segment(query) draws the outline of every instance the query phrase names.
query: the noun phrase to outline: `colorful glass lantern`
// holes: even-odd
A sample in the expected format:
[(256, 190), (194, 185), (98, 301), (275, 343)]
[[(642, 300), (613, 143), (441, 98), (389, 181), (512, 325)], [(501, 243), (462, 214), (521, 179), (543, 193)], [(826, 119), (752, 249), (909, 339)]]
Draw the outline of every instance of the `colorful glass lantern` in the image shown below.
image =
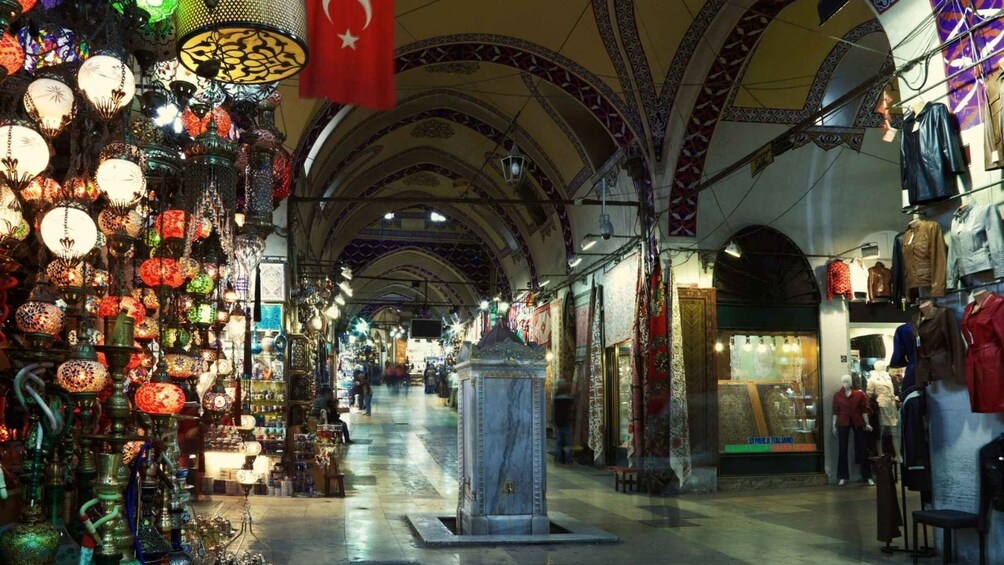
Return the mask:
[(107, 368), (97, 361), (85, 359), (70, 359), (59, 366), (56, 377), (57, 383), (69, 393), (97, 393), (104, 389), (109, 379)]
[(147, 309), (154, 311), (159, 310), (160, 307), (159, 300), (155, 291), (150, 288), (138, 288), (131, 291), (131, 295), (138, 300), (140, 300)]
[(187, 320), (191, 323), (200, 326), (209, 326), (216, 322), (216, 307), (210, 303), (203, 302), (195, 305), (187, 310), (186, 315)]
[(186, 292), (201, 295), (207, 295), (213, 291), (215, 285), (211, 276), (207, 272), (203, 271), (191, 279), (186, 286)]
[(196, 367), (196, 359), (189, 355), (184, 350), (176, 349), (165, 354), (164, 359), (168, 376), (174, 379), (188, 379), (195, 375)]
[(193, 138), (208, 131), (210, 124), (215, 124), (215, 130), (218, 135), (226, 139), (232, 139), (231, 133), (233, 126), (231, 118), (228, 112), (221, 107), (217, 106), (208, 112), (201, 118), (190, 109), (186, 109), (182, 114), (181, 119), (186, 132)]
[(217, 316), (216, 323), (221, 325), (229, 322), (230, 317), (230, 313), (226, 309), (222, 308), (217, 308)]
[(152, 69), (156, 78), (164, 87), (173, 92), (181, 91), (185, 92), (190, 91), (193, 96), (197, 95), (210, 85), (209, 80), (201, 77), (190, 71), (175, 58), (169, 60), (156, 63)]
[[(174, 13), (178, 7), (179, 0), (136, 0), (134, 5), (147, 13), (149, 17), (148, 22), (152, 24), (170, 18)], [(118, 12), (122, 13), (124, 9), (122, 0), (116, 0), (111, 4)]]
[(20, 5), (21, 13), (23, 15), (28, 13), (36, 4), (38, 0), (18, 0), (18, 4)]
[(154, 222), (154, 228), (159, 236), (164, 239), (183, 239), (186, 234), (186, 214), (183, 210), (173, 209), (165, 211), (157, 216)]
[(68, 181), (64, 188), (64, 192), (67, 197), (71, 199), (83, 202), (92, 202), (96, 200), (100, 193), (97, 185), (94, 180), (87, 176), (75, 176)]
[(91, 285), (95, 288), (105, 288), (107, 285), (109, 276), (108, 271), (101, 269), (95, 269), (93, 272), (93, 276), (91, 280)]
[(221, 382), (218, 379), (213, 385), (210, 390), (205, 393), (202, 400), (202, 405), (205, 410), (214, 415), (223, 415), (231, 411), (234, 401), (232, 396), (227, 393)]
[(68, 264), (74, 264), (82, 259), (96, 246), (98, 233), (97, 227), (89, 214), (77, 206), (68, 203), (54, 207), (43, 217), (39, 228), (42, 239), (47, 248), (58, 258)]
[(78, 86), (88, 101), (102, 118), (109, 120), (115, 117), (121, 109), (129, 104), (135, 94), (135, 79), (131, 70), (119, 58), (109, 55), (102, 54), (91, 57), (81, 65), (77, 78)]
[(5, 31), (0, 36), (0, 69), (2, 69), (4, 78), (17, 72), (24, 66), (25, 60), (25, 52), (21, 45), (13, 35)]
[(101, 192), (106, 196), (112, 209), (119, 212), (123, 212), (131, 208), (138, 202), (145, 192), (146, 186), (146, 179), (144, 175), (146, 168), (146, 156), (140, 148), (134, 145), (123, 143), (113, 143), (106, 146), (101, 152), (100, 161), (95, 174), (95, 179)]
[(131, 387), (142, 385), (144, 383), (149, 382), (150, 378), (148, 369), (141, 367), (136, 367), (128, 370), (126, 377), (129, 382)]
[(28, 300), (15, 311), (15, 321), (19, 330), (26, 334), (40, 334), (54, 337), (61, 331), (64, 323), (64, 312), (55, 303), (53, 294), (43, 285), (36, 285), (32, 290)]
[(62, 192), (62, 187), (57, 181), (50, 177), (45, 175), (39, 175), (34, 178), (25, 188), (20, 191), (21, 198), (27, 202), (52, 202), (61, 196)]
[(0, 126), (0, 175), (9, 187), (18, 192), (25, 187), (49, 165), (49, 148), (43, 137), (35, 130), (25, 125), (16, 123)]
[(78, 62), (87, 58), (90, 53), (90, 48), (83, 36), (78, 36), (74, 31), (49, 24), (42, 24), (37, 26), (25, 26), (18, 31), (17, 37), (24, 50), (25, 55), (24, 68), (29, 74), (46, 67)]
[(164, 286), (172, 288), (179, 288), (185, 281), (185, 275), (182, 271), (179, 263), (173, 259), (167, 258), (152, 258), (144, 261), (141, 265), (139, 271), (141, 280), (147, 285), (151, 287), (160, 287)]
[(247, 102), (256, 104), (264, 100), (277, 93), (278, 89), (278, 83), (275, 82), (271, 83), (249, 84), (242, 84), (222, 83), (222, 86), (226, 93), (232, 98), (234, 102)]
[(145, 307), (137, 300), (130, 296), (106, 296), (100, 303), (98, 310), (98, 315), (105, 318), (111, 318), (117, 316), (121, 310), (125, 310), (130, 317), (132, 317), (137, 325), (142, 323), (145, 319)]
[(181, 388), (171, 382), (147, 382), (140, 386), (136, 392), (134, 400), (137, 407), (145, 413), (152, 415), (162, 415), (167, 416), (177, 414), (185, 405), (185, 395)]
[(204, 69), (215, 70), (215, 79), (226, 83), (252, 84), (278, 81), (296, 74), (305, 66), (308, 58), (306, 41), (307, 31), (305, 7), (303, 3), (284, 0), (218, 0), (209, 4), (202, 2), (185, 2), (177, 9), (176, 18), (179, 59), (189, 70), (197, 71), (202, 64)]
[(137, 238), (142, 229), (142, 216), (135, 210), (130, 210), (124, 213), (120, 213), (116, 212), (110, 208), (107, 208), (98, 215), (98, 226), (102, 233), (108, 236), (125, 236), (129, 238)]
[(170, 327), (165, 329), (164, 334), (164, 346), (170, 348), (181, 348), (185, 347), (190, 343), (192, 335), (188, 330), (180, 327)]
[(251, 457), (255, 457), (261, 454), (263, 447), (261, 443), (255, 440), (248, 441), (242, 442), (240, 449), (243, 455)]
[(39, 78), (29, 84), (23, 99), (24, 106), (28, 114), (38, 127), (43, 136), (49, 139), (55, 138), (72, 120), (76, 112), (75, 100), (72, 89), (62, 81), (52, 78)]
[(135, 325), (134, 332), (135, 339), (143, 341), (148, 341), (156, 339), (160, 336), (158, 321), (151, 317), (147, 317)]
[(193, 278), (198, 275), (201, 269), (199, 262), (193, 258), (180, 258), (178, 262), (186, 278)]
[(46, 268), (46, 274), (50, 281), (58, 288), (84, 287), (85, 283), (90, 284), (94, 277), (95, 270), (90, 264), (86, 263), (71, 265), (56, 261), (50, 263)]

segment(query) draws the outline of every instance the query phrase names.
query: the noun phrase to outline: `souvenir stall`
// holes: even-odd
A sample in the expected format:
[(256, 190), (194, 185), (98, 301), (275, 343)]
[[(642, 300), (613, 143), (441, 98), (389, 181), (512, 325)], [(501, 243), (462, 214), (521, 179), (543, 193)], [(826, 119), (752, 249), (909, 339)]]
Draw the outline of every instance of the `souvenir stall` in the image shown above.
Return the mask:
[[(263, 487), (271, 456), (282, 454), (283, 417), (285, 398), (281, 313), (271, 318), (263, 301), (260, 266), (276, 206), (290, 194), (290, 158), (275, 123), (277, 81), (297, 73), (305, 61), (303, 9), (287, 11), (290, 20), (277, 25), (264, 1), (240, 25), (250, 31), (266, 26), (288, 57), (265, 70), (247, 67), (250, 46), (214, 34), (227, 10), (209, 12), (193, 2), (173, 18), (178, 2), (5, 2), (1, 21), (3, 78), (0, 108), (0, 253), (3, 312), (14, 315), (0, 338), (0, 450), (5, 497), (0, 524), (0, 563), (77, 563), (83, 546), (97, 564), (237, 558), (220, 540), (246, 536), (248, 522), (237, 531), (191, 515), (188, 503), (209, 478), (225, 476), (223, 491), (246, 495)], [(228, 51), (226, 62), (214, 57)]]

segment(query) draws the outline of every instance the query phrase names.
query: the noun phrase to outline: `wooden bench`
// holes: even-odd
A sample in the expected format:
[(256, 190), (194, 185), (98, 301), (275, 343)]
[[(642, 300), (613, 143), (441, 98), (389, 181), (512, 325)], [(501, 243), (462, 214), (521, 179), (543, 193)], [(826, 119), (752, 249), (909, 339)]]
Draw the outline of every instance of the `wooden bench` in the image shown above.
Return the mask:
[(638, 480), (638, 468), (633, 468), (617, 466), (613, 468), (615, 476), (615, 490), (626, 493), (630, 491), (638, 492), (639, 481)]

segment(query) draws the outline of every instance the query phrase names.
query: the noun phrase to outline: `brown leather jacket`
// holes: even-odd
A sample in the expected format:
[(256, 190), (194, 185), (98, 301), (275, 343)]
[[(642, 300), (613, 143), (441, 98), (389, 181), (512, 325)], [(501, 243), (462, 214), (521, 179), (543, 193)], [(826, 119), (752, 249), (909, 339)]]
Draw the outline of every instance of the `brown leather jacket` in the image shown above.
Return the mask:
[(930, 296), (938, 297), (944, 296), (946, 286), (947, 252), (946, 243), (939, 224), (933, 221), (916, 219), (910, 222), (908, 229), (904, 233), (902, 243), (902, 256), (907, 290), (924, 287), (930, 287)]
[(914, 339), (917, 345), (916, 384), (921, 387), (931, 381), (944, 379), (953, 381), (959, 384), (967, 384), (964, 366), (965, 358), (965, 348), (960, 328), (953, 312), (941, 307), (933, 307), (927, 317), (921, 316), (913, 326)]
[(1004, 69), (999, 69), (987, 77), (985, 83), (986, 110), (984, 114), (984, 138), (985, 170), (991, 170), (1004, 168), (1004, 125), (1002, 121), (1004, 117), (1004, 83)]
[(868, 301), (874, 301), (879, 298), (890, 298), (892, 295), (891, 286), (892, 272), (882, 262), (878, 262), (868, 270)]

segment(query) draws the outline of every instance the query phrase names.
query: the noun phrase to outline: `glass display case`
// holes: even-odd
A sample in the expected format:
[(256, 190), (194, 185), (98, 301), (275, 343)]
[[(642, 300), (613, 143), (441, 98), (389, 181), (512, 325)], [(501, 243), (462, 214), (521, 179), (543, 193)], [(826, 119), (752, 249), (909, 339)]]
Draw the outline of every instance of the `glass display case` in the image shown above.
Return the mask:
[(747, 332), (721, 332), (715, 346), (719, 404), (719, 451), (724, 454), (740, 454), (814, 452), (820, 451), (818, 418), (821, 413), (819, 398), (819, 372), (818, 339), (815, 333), (780, 333), (760, 332), (754, 335)]
[(606, 349), (607, 377), (606, 389), (608, 393), (608, 414), (607, 418), (608, 428), (607, 438), (609, 444), (606, 451), (615, 457), (611, 462), (621, 465), (627, 465), (627, 450), (629, 446), (630, 408), (632, 389), (632, 348), (631, 341), (626, 341)]

